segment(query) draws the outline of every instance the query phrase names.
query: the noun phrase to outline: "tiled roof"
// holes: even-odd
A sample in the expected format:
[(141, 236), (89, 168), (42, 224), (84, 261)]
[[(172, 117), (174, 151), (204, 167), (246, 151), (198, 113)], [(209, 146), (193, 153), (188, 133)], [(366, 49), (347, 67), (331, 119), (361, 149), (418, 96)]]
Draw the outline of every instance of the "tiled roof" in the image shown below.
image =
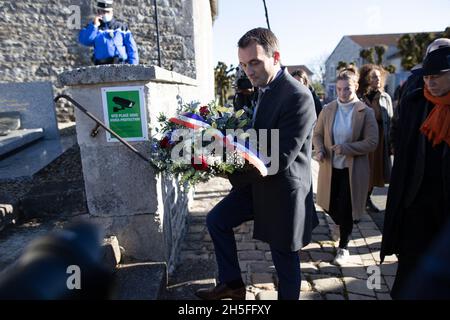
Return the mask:
[(377, 45), (381, 45), (396, 46), (399, 38), (405, 34), (376, 34), (374, 35), (353, 35), (349, 36), (354, 42), (365, 48), (370, 47), (376, 46)]
[[(377, 45), (397, 46), (398, 39), (404, 35), (409, 33), (398, 33), (396, 34), (385, 34), (363, 35), (349, 35), (348, 37), (363, 48), (373, 47)], [(437, 31), (430, 33), (439, 33)], [(414, 32), (410, 34), (415, 34)]]

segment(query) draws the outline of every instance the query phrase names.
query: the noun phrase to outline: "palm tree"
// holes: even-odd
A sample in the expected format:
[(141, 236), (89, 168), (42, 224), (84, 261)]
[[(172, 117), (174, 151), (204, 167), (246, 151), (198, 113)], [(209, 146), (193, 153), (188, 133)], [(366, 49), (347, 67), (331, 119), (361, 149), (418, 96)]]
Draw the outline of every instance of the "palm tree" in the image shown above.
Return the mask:
[(340, 70), (348, 67), (348, 63), (344, 61), (339, 61), (337, 65), (336, 70), (340, 71), (338, 70)]
[(450, 38), (450, 27), (447, 27), (444, 32), (442, 36), (442, 37), (449, 38)]
[(398, 41), (397, 46), (402, 57), (402, 61), (401, 62), (402, 66), (405, 70), (409, 70), (416, 65), (422, 61), (425, 54), (427, 46), (436, 38), (444, 36), (445, 32), (450, 33), (447, 29), (449, 29), (448, 27), (444, 33), (440, 33), (436, 34), (432, 33), (428, 33), (408, 34), (401, 37)]
[(387, 49), (387, 47), (383, 45), (379, 45), (381, 46), (375, 46), (374, 49), (377, 57), (376, 64), (378, 65), (382, 65), (383, 59), (383, 57)]
[(215, 80), (215, 84), (216, 96), (219, 101), (219, 105), (225, 105), (228, 95), (228, 93), (231, 89), (234, 78), (234, 74), (229, 76), (229, 73), (235, 69), (231, 66), (230, 70), (224, 62), (218, 62), (218, 63), (214, 70)]
[(365, 61), (368, 63), (374, 63), (374, 48), (370, 48), (366, 49), (362, 49), (360, 52), (360, 57)]
[[(360, 52), (360, 56), (363, 60), (363, 64), (365, 61), (366, 63), (375, 64), (380, 66), (390, 73), (395, 73), (396, 69), (394, 65), (389, 65), (387, 66), (383, 65), (383, 57), (387, 50), (387, 46), (383, 45), (377, 45), (379, 46), (371, 47), (366, 49), (362, 49)], [(376, 54), (376, 63), (375, 61), (374, 54)]]

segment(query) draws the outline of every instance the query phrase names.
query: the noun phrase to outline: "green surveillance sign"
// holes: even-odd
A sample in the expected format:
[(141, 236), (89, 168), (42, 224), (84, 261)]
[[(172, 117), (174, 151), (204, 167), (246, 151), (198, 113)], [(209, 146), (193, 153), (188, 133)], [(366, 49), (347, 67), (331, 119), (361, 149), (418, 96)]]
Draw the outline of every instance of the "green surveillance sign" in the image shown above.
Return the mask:
[[(102, 98), (104, 114), (108, 127), (115, 132), (121, 137), (128, 141), (148, 141), (148, 130), (147, 119), (143, 96), (144, 90), (144, 86), (134, 86), (132, 87), (118, 87), (102, 88)], [(115, 142), (118, 141), (107, 132), (106, 131), (107, 142)]]

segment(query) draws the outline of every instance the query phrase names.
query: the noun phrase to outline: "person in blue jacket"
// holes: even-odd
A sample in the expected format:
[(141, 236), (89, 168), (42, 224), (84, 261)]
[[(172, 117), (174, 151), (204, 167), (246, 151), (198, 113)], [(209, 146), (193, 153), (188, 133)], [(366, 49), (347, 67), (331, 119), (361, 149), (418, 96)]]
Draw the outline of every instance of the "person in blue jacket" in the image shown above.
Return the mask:
[(113, 64), (119, 64), (123, 63), (130, 64), (139, 64), (138, 49), (132, 34), (127, 25), (114, 19), (113, 14), (113, 0), (98, 0), (97, 5), (97, 14), (94, 19), (84, 28), (79, 32), (79, 42), (84, 45), (94, 47), (93, 59), (94, 65)]

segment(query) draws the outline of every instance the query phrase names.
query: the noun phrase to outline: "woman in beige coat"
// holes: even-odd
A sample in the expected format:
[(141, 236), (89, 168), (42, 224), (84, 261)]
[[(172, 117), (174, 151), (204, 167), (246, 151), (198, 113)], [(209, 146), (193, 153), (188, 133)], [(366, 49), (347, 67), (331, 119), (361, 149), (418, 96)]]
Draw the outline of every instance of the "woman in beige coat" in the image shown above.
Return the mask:
[(369, 163), (368, 154), (376, 149), (378, 140), (378, 129), (373, 110), (360, 101), (355, 94), (358, 87), (358, 72), (352, 68), (348, 68), (339, 72), (336, 82), (336, 88), (338, 99), (325, 106), (320, 114), (314, 131), (313, 142), (316, 152), (315, 157), (320, 163), (317, 194), (317, 204), (325, 210), (339, 227), (340, 235), (339, 248), (334, 263), (341, 264), (345, 262), (349, 256), (347, 247), (353, 226), (353, 221), (358, 220), (365, 211), (366, 199), (369, 186)]

